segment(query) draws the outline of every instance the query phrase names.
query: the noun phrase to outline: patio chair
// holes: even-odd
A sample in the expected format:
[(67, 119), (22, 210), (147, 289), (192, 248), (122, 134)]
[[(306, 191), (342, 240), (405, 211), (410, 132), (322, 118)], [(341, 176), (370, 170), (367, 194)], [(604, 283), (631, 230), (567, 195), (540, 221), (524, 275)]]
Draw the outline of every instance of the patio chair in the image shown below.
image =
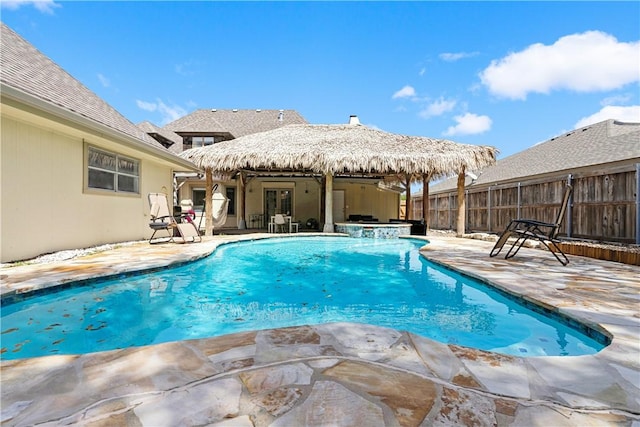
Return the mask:
[(274, 220), (275, 228), (275, 232), (279, 232), (276, 230), (280, 230), (280, 232), (284, 232), (285, 230), (285, 225), (287, 225), (287, 221), (283, 214), (275, 214)]
[(542, 243), (556, 258), (562, 265), (566, 265), (570, 262), (557, 243), (561, 242), (557, 238), (572, 192), (572, 187), (567, 185), (563, 196), (563, 200), (555, 222), (553, 223), (548, 223), (531, 219), (512, 219), (508, 225), (502, 233), (490, 253), (491, 257), (497, 256), (501, 251), (507, 240), (511, 237), (515, 237), (515, 239), (505, 256), (505, 260), (514, 257), (527, 240), (536, 240)]
[[(169, 242), (183, 243), (190, 242), (200, 242), (202, 239), (194, 223), (193, 222), (183, 221), (178, 222), (174, 216), (170, 212), (167, 196), (163, 193), (150, 193), (148, 197), (150, 206), (150, 212), (151, 220), (148, 226), (154, 231), (149, 241), (150, 244)], [(168, 233), (168, 237), (154, 239), (157, 232), (163, 230)], [(182, 219), (183, 215), (181, 215), (177, 218)]]

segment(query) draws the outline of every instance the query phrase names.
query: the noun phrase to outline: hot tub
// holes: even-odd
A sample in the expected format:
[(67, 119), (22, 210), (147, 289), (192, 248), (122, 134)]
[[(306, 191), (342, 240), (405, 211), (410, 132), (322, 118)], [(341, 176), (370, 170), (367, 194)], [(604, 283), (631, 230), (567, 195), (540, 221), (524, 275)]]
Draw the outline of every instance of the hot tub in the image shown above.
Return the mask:
[(347, 234), (351, 237), (390, 239), (397, 238), (400, 236), (407, 236), (411, 234), (411, 224), (404, 223), (354, 222), (335, 223), (335, 232)]

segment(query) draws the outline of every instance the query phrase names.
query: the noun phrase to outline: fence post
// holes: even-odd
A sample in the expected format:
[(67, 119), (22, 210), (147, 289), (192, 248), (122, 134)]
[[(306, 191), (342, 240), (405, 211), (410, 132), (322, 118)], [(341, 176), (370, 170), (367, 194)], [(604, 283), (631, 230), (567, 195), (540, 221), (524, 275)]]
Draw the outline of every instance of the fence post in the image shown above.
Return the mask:
[(465, 228), (465, 233), (467, 233), (469, 229), (470, 220), (469, 219), (469, 214), (470, 210), (469, 205), (469, 199), (468, 194), (469, 194), (468, 190), (465, 190), (465, 225), (464, 230)]
[[(567, 206), (567, 210), (565, 214), (567, 218), (567, 227), (566, 231), (569, 238), (572, 236), (572, 212), (573, 198), (573, 194), (571, 194)], [(568, 174), (567, 181), (567, 183), (570, 187), (572, 184), (572, 174)]]
[(637, 163), (636, 166), (636, 229), (635, 238), (636, 244), (640, 244), (640, 163)]
[(517, 219), (521, 219), (521, 184), (522, 183), (518, 182), (517, 187)]
[(487, 199), (487, 206), (488, 212), (487, 216), (488, 220), (488, 232), (491, 232), (492, 228), (491, 215), (491, 186), (489, 186), (487, 192), (488, 192)]
[(452, 229), (452, 223), (451, 212), (451, 208), (452, 200), (451, 193), (449, 193), (448, 196), (448, 215), (449, 223), (448, 228), (451, 229)]
[(438, 221), (439, 213), (439, 209), (438, 196), (436, 193), (435, 198), (435, 227), (438, 228), (439, 228), (439, 219)]

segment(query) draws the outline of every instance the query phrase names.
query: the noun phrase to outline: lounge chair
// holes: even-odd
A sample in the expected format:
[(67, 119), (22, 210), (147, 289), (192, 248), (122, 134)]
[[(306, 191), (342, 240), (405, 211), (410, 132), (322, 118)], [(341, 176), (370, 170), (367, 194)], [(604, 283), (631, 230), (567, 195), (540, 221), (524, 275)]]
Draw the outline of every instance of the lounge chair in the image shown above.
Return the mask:
[[(197, 228), (193, 222), (184, 221), (178, 222), (175, 217), (171, 214), (165, 193), (150, 193), (148, 197), (149, 199), (151, 220), (148, 226), (154, 231), (149, 241), (150, 244), (169, 242), (183, 243), (190, 242), (200, 242), (202, 239)], [(168, 237), (154, 239), (157, 232), (162, 230), (167, 231)]]
[(557, 243), (561, 242), (557, 238), (572, 192), (572, 186), (566, 185), (562, 203), (556, 219), (555, 223), (548, 223), (530, 219), (513, 219), (508, 225), (502, 233), (490, 253), (491, 257), (497, 256), (501, 251), (507, 241), (511, 236), (516, 238), (505, 256), (505, 260), (514, 257), (527, 240), (537, 240), (546, 246), (547, 248), (556, 258), (562, 265), (566, 265), (570, 262)]

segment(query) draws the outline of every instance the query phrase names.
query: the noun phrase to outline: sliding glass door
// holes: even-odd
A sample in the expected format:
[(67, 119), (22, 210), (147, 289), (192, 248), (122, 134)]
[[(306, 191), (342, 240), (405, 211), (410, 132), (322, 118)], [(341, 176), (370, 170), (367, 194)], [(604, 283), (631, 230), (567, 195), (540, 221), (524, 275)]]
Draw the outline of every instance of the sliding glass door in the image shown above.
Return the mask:
[(267, 221), (272, 216), (278, 213), (286, 215), (293, 215), (292, 189), (264, 189), (264, 211), (267, 217)]

